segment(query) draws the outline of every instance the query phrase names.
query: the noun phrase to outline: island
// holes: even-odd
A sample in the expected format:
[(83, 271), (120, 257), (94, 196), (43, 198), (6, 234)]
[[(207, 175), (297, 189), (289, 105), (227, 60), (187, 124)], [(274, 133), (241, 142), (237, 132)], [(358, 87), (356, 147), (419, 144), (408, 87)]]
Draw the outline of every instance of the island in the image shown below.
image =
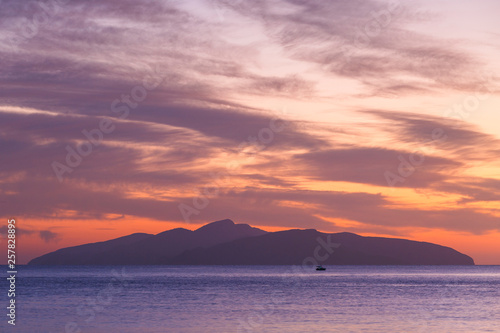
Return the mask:
[(431, 243), (403, 239), (376, 237), (366, 237), (347, 232), (335, 233), (325, 233), (312, 229), (296, 229), (274, 232), (269, 232), (244, 224), (236, 224), (231, 220), (227, 219), (210, 223), (194, 231), (181, 228), (172, 229), (158, 234), (137, 233), (106, 241), (64, 248), (30, 260), (29, 265), (308, 265), (312, 266), (317, 265), (474, 265), (474, 259), (451, 248)]

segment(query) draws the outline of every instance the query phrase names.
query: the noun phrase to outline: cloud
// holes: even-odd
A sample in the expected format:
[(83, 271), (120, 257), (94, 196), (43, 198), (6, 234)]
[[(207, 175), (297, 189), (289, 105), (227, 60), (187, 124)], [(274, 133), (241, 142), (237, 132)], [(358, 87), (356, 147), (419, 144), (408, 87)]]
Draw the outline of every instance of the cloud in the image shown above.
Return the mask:
[[(38, 230), (30, 228), (22, 228), (16, 227), (15, 232), (16, 230), (16, 237), (22, 237), (26, 235), (30, 235), (35, 234), (40, 237), (43, 241), (47, 243), (54, 242), (58, 242), (60, 238), (60, 234), (58, 233), (53, 232), (49, 230)], [(4, 236), (8, 234), (8, 228), (7, 226), (3, 226), (1, 227), (0, 228), (0, 235)]]
[(424, 150), (428, 148), (438, 149), (443, 154), (449, 158), (455, 159), (462, 162), (478, 160), (479, 161), (495, 161), (500, 152), (499, 146), (500, 140), (494, 136), (483, 132), (477, 127), (464, 121), (460, 121), (450, 118), (402, 112), (380, 111), (363, 111), (363, 113), (373, 115), (382, 119), (390, 121), (390, 127), (387, 128), (387, 132), (394, 136), (396, 140), (415, 146), (417, 149)]
[(500, 181), (497, 179), (485, 178), (471, 177), (467, 178), (457, 179), (454, 181), (445, 182), (436, 186), (435, 189), (444, 192), (460, 194), (462, 197), (458, 202), (458, 204), (464, 204), (484, 201), (485, 202), (497, 201), (500, 202)]
[[(19, 45), (14, 51), (7, 49), (0, 50), (3, 61), (2, 74), (3, 87), (0, 97), (8, 98), (13, 104), (60, 112), (77, 112), (85, 114), (101, 114), (108, 111), (112, 101), (142, 82), (145, 77), (160, 75), (164, 83), (156, 89), (156, 94), (163, 102), (188, 104), (207, 103), (229, 105), (233, 103), (225, 97), (243, 89), (251, 93), (284, 94), (293, 95), (310, 92), (312, 84), (299, 76), (258, 74), (242, 64), (242, 60), (254, 59), (259, 56), (252, 46), (237, 45), (218, 37), (213, 24), (197, 17), (174, 2), (143, 1), (127, 2), (118, 8), (113, 1), (103, 1), (99, 3), (73, 1), (64, 5), (57, 14), (51, 17), (50, 24), (43, 25), (36, 36)], [(8, 3), (11, 10), (6, 16), (15, 22), (10, 26), (17, 26), (26, 17), (31, 18), (37, 11), (35, 4), (26, 11), (18, 3)]]
[[(398, 168), (402, 161), (408, 163), (413, 151), (401, 151), (390, 149), (374, 147), (350, 147), (352, 148), (330, 149), (321, 150), (319, 151), (295, 155), (295, 161), (301, 165), (304, 171), (310, 179), (328, 181), (343, 181), (368, 184), (382, 186), (389, 186), (385, 175), (388, 171), (398, 174)], [(400, 186), (414, 188), (424, 188), (429, 186), (436, 182), (446, 179), (446, 175), (441, 171), (459, 168), (461, 163), (449, 159), (438, 157), (424, 156), (425, 161), (411, 176), (406, 178)]]
[(59, 238), (59, 234), (51, 231), (49, 230), (42, 230), (40, 231), (39, 232), (39, 236), (44, 242), (49, 243), (54, 242), (58, 242)]
[[(193, 215), (193, 221), (203, 222), (218, 219), (224, 214), (239, 221), (256, 225), (269, 226), (294, 227), (300, 228), (305, 226), (327, 231), (331, 231), (376, 232), (395, 235), (403, 234), (408, 228), (435, 228), (445, 230), (463, 231), (478, 234), (486, 233), (493, 230), (499, 230), (499, 218), (484, 211), (477, 211), (473, 208), (463, 208), (451, 209), (447, 208), (431, 209), (410, 206), (401, 207), (382, 194), (352, 193), (337, 191), (319, 191), (292, 189), (276, 189), (248, 188), (246, 189), (236, 189), (222, 193), (216, 198), (210, 199), (210, 204), (197, 215)], [(337, 219), (355, 221), (357, 225), (349, 227), (343, 225), (339, 227), (333, 221)]]
[[(262, 21), (268, 36), (282, 47), (290, 58), (316, 64), (325, 72), (338, 76), (355, 79), (363, 83), (370, 94), (377, 95), (384, 95), (390, 92), (398, 95), (409, 92), (420, 91), (433, 91), (443, 88), (471, 91), (483, 87), (484, 81), (477, 74), (479, 68), (484, 68), (485, 64), (462, 49), (456, 41), (443, 39), (410, 30), (407, 26), (414, 23), (438, 20), (435, 14), (427, 13), (420, 15), (421, 11), (415, 4), (389, 3), (371, 0), (315, 2), (290, 0), (290, 1), (268, 1), (256, 3), (251, 10), (244, 4), (230, 6), (241, 14)], [(407, 86), (408, 77), (416, 83)], [(400, 80), (402, 76), (406, 77), (405, 81)], [(418, 81), (420, 88), (416, 88)]]
[[(226, 163), (244, 161), (205, 208), (192, 218), (194, 222), (205, 222), (229, 217), (244, 223), (285, 227), (313, 227), (324, 230), (337, 230), (336, 219), (359, 222), (353, 229), (398, 233), (404, 227), (435, 227), (479, 233), (497, 229), (498, 219), (491, 209), (479, 209), (471, 204), (498, 201), (500, 188), (496, 179), (465, 174), (473, 164), (497, 162), (499, 140), (466, 123), (420, 114), (382, 110), (362, 110), (352, 118), (366, 122), (343, 125), (293, 120), (296, 114), (277, 115), (272, 112), (278, 103), (324, 102), (318, 91), (322, 79), (347, 79), (356, 83), (354, 98), (430, 94), (446, 90), (471, 91), (494, 91), (494, 85), (487, 87), (480, 73), (485, 64), (463, 49), (459, 42), (415, 32), (410, 26), (436, 17), (419, 17), (418, 8), (409, 3), (396, 10), (383, 2), (367, 0), (318, 2), (291, 0), (242, 2), (218, 1), (203, 4), (207, 12), (180, 1), (115, 1), (89, 1), (73, 0), (49, 15), (47, 23), (39, 25), (35, 35), (11, 46), (12, 36), (22, 37), (23, 29), (42, 8), (35, 3), (3, 2), (0, 16), (1, 98), (0, 115), (0, 153), (5, 162), (0, 167), (2, 209), (11, 215), (45, 219), (79, 220), (92, 219), (113, 220), (108, 216), (134, 216), (162, 221), (183, 221), (178, 203), (191, 203), (199, 188), (213, 183), (212, 173), (228, 172)], [(398, 165), (416, 151), (421, 151), (426, 160), (399, 187), (456, 196), (459, 204), (455, 210), (396, 205), (387, 194), (356, 192), (306, 190), (308, 182), (344, 182), (388, 188), (385, 171), (398, 172)], [(115, 128), (60, 184), (51, 167), (53, 161), (65, 162), (67, 146), (75, 148), (87, 140), (82, 131), (95, 129), (103, 118), (112, 120)], [(289, 126), (278, 132), (263, 147), (243, 147), (258, 140), (274, 121)], [(126, 102), (135, 89), (153, 81), (158, 84), (135, 107)], [(57, 241), (59, 235), (49, 230), (30, 230), (47, 242)], [(118, 119), (111, 106), (116, 101), (131, 112), (127, 119)], [(427, 142), (435, 129), (440, 129), (447, 139), (428, 146)], [(247, 31), (246, 37), (233, 37), (238, 29)], [(277, 54), (276, 59), (266, 63), (268, 54)], [(371, 136), (386, 138), (386, 146)], [(224, 10), (224, 17), (217, 16), (217, 10)], [(376, 34), (377, 24), (384, 26)]]

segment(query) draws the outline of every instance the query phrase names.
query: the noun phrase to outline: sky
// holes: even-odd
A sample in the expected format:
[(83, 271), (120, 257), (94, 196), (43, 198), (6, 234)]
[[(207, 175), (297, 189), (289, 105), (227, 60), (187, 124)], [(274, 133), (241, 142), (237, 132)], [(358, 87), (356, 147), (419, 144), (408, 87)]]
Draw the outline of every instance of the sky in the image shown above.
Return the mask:
[(500, 264), (500, 91), (497, 77), (500, 71), (500, 4), (497, 0), (465, 1), (423, 1), (181, 0), (60, 0), (24, 2), (3, 0), (0, 6), (0, 205), (4, 218), (2, 244), (6, 244), (7, 219), (16, 218), (18, 259), (24, 263), (37, 256), (67, 246), (106, 240), (137, 232), (156, 233), (178, 227), (193, 230), (206, 223), (227, 218), (271, 231), (295, 228), (312, 228), (326, 232), (353, 232), (361, 235), (404, 238), (447, 245), (473, 257), (477, 264)]

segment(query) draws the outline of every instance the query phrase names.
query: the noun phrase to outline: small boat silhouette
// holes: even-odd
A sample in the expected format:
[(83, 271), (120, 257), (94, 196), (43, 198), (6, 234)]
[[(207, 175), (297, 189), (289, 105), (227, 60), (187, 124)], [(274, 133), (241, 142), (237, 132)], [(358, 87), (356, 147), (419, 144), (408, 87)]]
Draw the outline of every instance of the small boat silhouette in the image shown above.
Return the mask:
[(319, 265), (317, 266), (316, 267), (317, 272), (318, 271), (323, 271), (327, 269), (321, 266), (323, 265)]

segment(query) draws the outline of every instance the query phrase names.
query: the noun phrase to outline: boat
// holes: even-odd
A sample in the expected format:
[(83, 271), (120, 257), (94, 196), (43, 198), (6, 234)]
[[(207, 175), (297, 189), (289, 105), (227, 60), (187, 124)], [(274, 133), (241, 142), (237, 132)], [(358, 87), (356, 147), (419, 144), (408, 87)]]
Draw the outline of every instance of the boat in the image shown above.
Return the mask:
[(318, 271), (323, 271), (327, 269), (321, 266), (323, 265), (319, 265), (317, 266), (316, 267), (317, 272)]

